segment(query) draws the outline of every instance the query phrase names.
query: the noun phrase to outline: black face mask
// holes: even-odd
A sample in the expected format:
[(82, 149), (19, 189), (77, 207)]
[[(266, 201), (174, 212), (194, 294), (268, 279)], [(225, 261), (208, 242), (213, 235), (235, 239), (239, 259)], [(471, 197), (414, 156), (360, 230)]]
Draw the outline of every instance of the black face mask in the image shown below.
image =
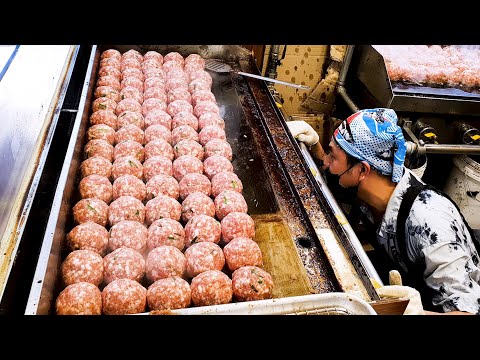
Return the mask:
[(339, 202), (347, 203), (351, 203), (353, 199), (357, 196), (358, 190), (358, 183), (357, 185), (346, 188), (340, 185), (339, 181), (341, 176), (352, 168), (346, 169), (346, 171), (339, 175), (332, 174), (329, 169), (321, 170), (324, 177), (328, 185), (335, 197)]

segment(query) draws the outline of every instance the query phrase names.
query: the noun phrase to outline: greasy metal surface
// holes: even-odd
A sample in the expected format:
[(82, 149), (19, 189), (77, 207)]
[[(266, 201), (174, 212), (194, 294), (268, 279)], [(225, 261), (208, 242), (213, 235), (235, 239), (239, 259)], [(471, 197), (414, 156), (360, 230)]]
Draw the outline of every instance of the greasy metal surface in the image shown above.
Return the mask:
[(58, 114), (68, 83), (70, 69), (75, 57), (74, 47), (65, 45), (59, 46), (31, 46), (21, 45), (0, 82), (0, 117), (2, 121), (0, 136), (0, 158), (3, 166), (0, 176), (0, 299), (3, 293), (5, 282), (8, 276), (31, 204), (56, 125)]
[(355, 47), (351, 65), (349, 76), (355, 75), (379, 102), (379, 106), (389, 107), (399, 111), (442, 114), (471, 115), (480, 115), (480, 93), (470, 93), (454, 88), (435, 88), (424, 86), (412, 86), (399, 83), (392, 83), (389, 78), (385, 65), (385, 61), (382, 55), (370, 45), (359, 45)]
[[(270, 94), (265, 86), (253, 94), (244, 78), (235, 74), (212, 74), (213, 82), (212, 88), (220, 108), (220, 115), (226, 120), (226, 133), (234, 154), (233, 165), (244, 186), (243, 193), (248, 205), (251, 216), (258, 219), (270, 216), (283, 219), (281, 226), (288, 228), (315, 293), (323, 293), (343, 291), (328, 260), (318, 242), (316, 232), (307, 216), (315, 216), (315, 224), (325, 230), (330, 230), (328, 220), (323, 216), (318, 202), (312, 200), (312, 204), (305, 212), (302, 202), (291, 188), (289, 177), (285, 171), (283, 162), (273, 149), (272, 139), (268, 135), (257, 103), (270, 104)], [(97, 68), (101, 51), (112, 47), (124, 51), (134, 47), (143, 52), (153, 49), (165, 53), (164, 48), (159, 46), (102, 46), (93, 50), (90, 68), (87, 72), (87, 78), (80, 108), (84, 111), (78, 114), (72, 134), (52, 208), (51, 214), (25, 314), (52, 314), (54, 301), (60, 289), (57, 275), (63, 254), (62, 247), (66, 232), (73, 227), (71, 209), (78, 197), (77, 190), (78, 181), (77, 172), (81, 161)], [(227, 46), (224, 50), (223, 59), (233, 61), (232, 66), (238, 68), (238, 63), (245, 61), (244, 53)], [(304, 175), (301, 188), (302, 198), (315, 197)], [(304, 170), (297, 156), (290, 165), (289, 171), (300, 174)], [(253, 67), (248, 67), (249, 72), (254, 71), (253, 59), (248, 55), (248, 63)], [(277, 117), (270, 106), (267, 116)], [(188, 53), (181, 48), (173, 47), (184, 56)], [(221, 54), (212, 51), (207, 53), (222, 58)], [(276, 135), (281, 138), (286, 136), (279, 133)]]
[[(322, 257), (314, 259), (306, 252), (302, 251), (301, 241), (298, 247), (307, 270), (318, 269), (318, 264), (327, 264), (330, 271), (334, 271), (343, 291), (351, 292), (367, 299), (376, 299), (377, 295), (362, 264), (337, 221), (335, 221), (333, 212), (320, 190), (303, 157), (297, 144), (295, 144), (278, 109), (273, 106), (273, 100), (268, 96), (263, 96), (267, 91), (263, 83), (248, 80), (249, 89), (260, 113), (257, 121), (262, 121), (264, 125), (264, 132), (267, 136), (270, 143), (268, 147), (272, 149), (274, 156), (278, 162), (278, 168), (286, 171), (288, 180), (295, 189), (296, 208), (303, 210), (302, 218), (310, 229), (310, 233), (307, 242), (318, 245), (310, 248), (317, 252)], [(240, 60), (240, 67), (248, 72), (253, 66), (253, 60), (248, 61)], [(315, 274), (324, 279), (329, 274), (320, 272)], [(336, 230), (340, 244), (335, 238), (332, 228)]]

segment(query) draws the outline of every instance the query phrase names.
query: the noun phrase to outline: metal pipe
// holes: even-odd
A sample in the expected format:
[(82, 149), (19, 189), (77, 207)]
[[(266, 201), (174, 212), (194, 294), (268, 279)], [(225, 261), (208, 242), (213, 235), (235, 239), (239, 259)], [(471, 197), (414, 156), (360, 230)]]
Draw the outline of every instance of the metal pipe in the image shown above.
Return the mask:
[(319, 185), (321, 190), (333, 212), (335, 217), (338, 221), (345, 233), (357, 256), (367, 274), (371, 279), (375, 279), (379, 284), (384, 285), (376, 270), (368, 257), (359, 240), (344, 214), (328, 187), (313, 159), (304, 143), (298, 142), (303, 155), (311, 171)]
[(339, 77), (337, 84), (337, 91), (339, 95), (343, 98), (347, 105), (354, 113), (360, 110), (360, 109), (353, 101), (348, 94), (345, 88), (345, 82), (348, 71), (351, 61), (353, 55), (354, 45), (348, 45), (346, 51), (342, 67), (340, 72)]
[(455, 154), (476, 155), (480, 155), (480, 145), (453, 144), (429, 144), (419, 145), (414, 142), (406, 141), (406, 151), (407, 155), (420, 154), (418, 155), (433, 154)]

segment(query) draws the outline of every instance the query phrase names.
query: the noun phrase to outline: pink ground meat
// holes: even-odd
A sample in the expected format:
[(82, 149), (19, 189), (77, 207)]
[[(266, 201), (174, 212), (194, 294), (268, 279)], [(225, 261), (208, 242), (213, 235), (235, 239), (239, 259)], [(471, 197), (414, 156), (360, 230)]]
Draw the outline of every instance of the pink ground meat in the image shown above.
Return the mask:
[(99, 77), (96, 83), (96, 86), (110, 86), (119, 91), (121, 90), (121, 85), (119, 79), (114, 76), (110, 76), (105, 76)]
[(173, 176), (177, 181), (181, 181), (182, 178), (187, 174), (191, 173), (195, 173), (202, 174), (203, 172), (203, 162), (196, 157), (189, 155), (183, 155), (173, 161), (172, 166)]
[(261, 267), (263, 266), (263, 262), (261, 250), (257, 243), (253, 240), (249, 238), (241, 237), (237, 237), (224, 246), (223, 250), (227, 266), (232, 272), (241, 267), (246, 266), (256, 266)]
[(141, 162), (143, 162), (145, 158), (145, 150), (142, 144), (131, 140), (127, 140), (122, 142), (115, 145), (114, 149), (114, 153), (113, 155), (115, 160), (119, 158), (128, 156), (132, 156), (136, 158)]
[(183, 277), (186, 269), (186, 260), (184, 255), (177, 247), (165, 245), (152, 249), (147, 256), (146, 263), (146, 275), (148, 280), (153, 283), (155, 281), (173, 276)]
[(80, 282), (68, 286), (64, 289), (62, 291), (57, 298), (55, 304), (55, 311), (57, 315), (101, 315), (102, 311), (102, 294), (98, 287), (92, 284), (84, 282)]
[(222, 156), (218, 155), (212, 155), (204, 160), (204, 173), (210, 180), (217, 174), (221, 172), (233, 172), (233, 166), (231, 162), (226, 158)]
[(132, 124), (128, 124), (120, 128), (115, 134), (115, 141), (117, 144), (127, 140), (136, 142), (140, 144), (144, 144), (145, 140), (144, 132), (141, 128), (136, 125)]
[(179, 186), (179, 194), (181, 199), (185, 199), (189, 195), (194, 192), (199, 192), (203, 193), (208, 196), (212, 195), (211, 194), (211, 184), (209, 179), (205, 175), (198, 173), (189, 173), (184, 175), (178, 184)]
[(141, 282), (145, 274), (145, 261), (141, 253), (131, 248), (125, 247), (120, 247), (108, 254), (103, 258), (104, 272), (104, 279), (106, 284), (119, 279), (129, 279), (137, 282)]
[(122, 79), (127, 78), (136, 78), (141, 81), (144, 81), (144, 77), (143, 73), (141, 69), (132, 67), (129, 67), (122, 71)]
[(215, 197), (224, 190), (232, 190), (237, 192), (242, 193), (243, 189), (243, 185), (241, 181), (235, 173), (227, 171), (228, 172), (221, 172), (212, 177), (211, 181), (212, 189), (212, 196)]
[(183, 228), (181, 224), (177, 221), (173, 219), (167, 218), (163, 218), (155, 221), (151, 224), (148, 230), (147, 246), (150, 251), (157, 247), (166, 245), (175, 247), (182, 251), (185, 245), (185, 233)]
[(147, 302), (150, 310), (170, 310), (190, 307), (191, 301), (191, 293), (190, 284), (185, 280), (177, 276), (174, 276), (157, 280), (147, 288)]
[(102, 256), (106, 254), (109, 238), (109, 234), (105, 227), (93, 222), (86, 222), (76, 226), (66, 234), (66, 240), (67, 248), (72, 251), (77, 250), (88, 250), (93, 251)]
[(233, 296), (238, 301), (250, 301), (268, 299), (272, 297), (273, 287), (273, 280), (270, 274), (264, 270), (256, 266), (245, 266), (239, 268), (233, 272), (232, 277)]
[[(230, 144), (226, 141), (219, 138), (213, 138), (207, 142), (204, 146), (205, 158), (207, 158), (213, 155), (218, 155), (222, 156), (226, 158), (231, 162), (233, 158), (233, 153)], [(204, 130), (208, 129), (211, 126), (207, 126)], [(212, 126), (218, 129), (221, 129), (216, 126)]]
[(108, 218), (109, 206), (103, 201), (98, 199), (92, 198), (88, 198), (78, 201), (73, 207), (73, 216), (75, 224), (79, 224), (84, 223), (88, 221), (92, 221), (102, 226), (106, 226)]
[(172, 118), (169, 114), (164, 111), (160, 110), (154, 110), (150, 112), (149, 112), (145, 118), (145, 128), (147, 128), (152, 125), (156, 125), (157, 124), (165, 126), (168, 130), (171, 130)]
[(83, 161), (80, 165), (80, 173), (82, 178), (94, 174), (110, 178), (112, 174), (112, 163), (106, 159), (101, 157), (95, 157), (91, 157)]
[(101, 200), (108, 204), (112, 201), (112, 194), (113, 192), (112, 185), (107, 177), (93, 174), (82, 179), (79, 184), (79, 189), (80, 195), (82, 199), (87, 198), (96, 198)]
[(102, 97), (108, 98), (118, 103), (121, 99), (120, 94), (120, 92), (114, 88), (110, 86), (97, 86), (94, 92), (94, 99)]
[(98, 124), (90, 127), (87, 132), (87, 141), (93, 140), (96, 139), (101, 139), (106, 141), (110, 144), (113, 145), (115, 142), (115, 130), (111, 127), (107, 125), (103, 124)]
[(211, 91), (211, 84), (205, 80), (198, 78), (200, 79), (195, 79), (191, 80), (188, 86), (188, 91), (189, 89), (190, 93), (193, 93), (199, 90), (206, 90)]
[(192, 244), (200, 242), (212, 242), (218, 244), (220, 240), (221, 236), (221, 227), (220, 223), (213, 217), (202, 214), (194, 216), (189, 220), (185, 226), (185, 244), (188, 248)]
[(165, 85), (165, 89), (167, 93), (173, 90), (177, 90), (182, 89), (186, 91), (188, 91), (188, 81), (187, 81), (180, 77), (175, 77), (169, 76), (170, 74), (171, 73), (167, 72), (167, 77)]
[(101, 57), (99, 58), (103, 59), (112, 57), (115, 58), (119, 60), (121, 60), (121, 54), (118, 50), (114, 49), (108, 49), (106, 50), (105, 50), (101, 53)]
[(139, 104), (143, 104), (144, 99), (142, 91), (136, 87), (131, 86), (127, 86), (122, 89), (121, 90), (119, 96), (119, 100), (116, 100), (117, 102), (121, 100), (129, 98), (134, 100), (138, 102)]
[(110, 251), (112, 251), (122, 247), (126, 247), (137, 251), (143, 253), (146, 249), (148, 231), (146, 227), (142, 224), (136, 221), (127, 220), (119, 222), (112, 226), (109, 232), (109, 239), (108, 246)]
[(111, 66), (116, 67), (116, 68), (121, 70), (121, 61), (119, 58), (113, 57), (109, 57), (111, 58), (107, 58), (101, 59), (100, 63), (100, 67)]
[(146, 61), (145, 59), (142, 65), (142, 69), (145, 73), (146, 70), (153, 69), (160, 69), (162, 68), (163, 58), (162, 61), (158, 61), (157, 59), (147, 59)]
[(121, 80), (122, 75), (121, 70), (114, 66), (104, 66), (99, 69), (98, 74), (99, 77), (108, 76), (113, 76), (119, 80)]
[(143, 91), (144, 89), (144, 82), (140, 79), (136, 77), (123, 77), (121, 81), (121, 88), (130, 87), (134, 87), (138, 89), (139, 91)]
[(220, 114), (220, 110), (217, 104), (214, 102), (206, 100), (207, 101), (198, 101), (195, 106), (193, 112), (193, 114), (198, 117), (197, 118), (206, 113), (211, 112), (215, 113)]
[(199, 136), (197, 132), (191, 127), (187, 125), (182, 125), (177, 127), (172, 130), (172, 144), (175, 145), (180, 141), (183, 140), (192, 140), (198, 142), (199, 140)]
[(131, 98), (128, 98), (121, 100), (117, 105), (115, 109), (115, 113), (118, 117), (121, 114), (126, 111), (131, 111), (135, 112), (142, 113), (142, 105), (137, 101)]
[(182, 207), (180, 203), (176, 200), (170, 197), (165, 195), (159, 194), (159, 195), (146, 203), (145, 207), (146, 215), (146, 221), (148, 225), (152, 224), (156, 220), (166, 217), (179, 221), (181, 216), (182, 211)]
[(203, 161), (204, 157), (204, 149), (201, 144), (194, 140), (187, 139), (185, 140), (181, 140), (177, 142), (173, 148), (174, 152), (175, 159), (176, 159), (183, 155), (190, 155), (195, 157), (202, 161)]
[(131, 196), (141, 201), (144, 201), (146, 197), (146, 186), (144, 182), (136, 176), (127, 174), (119, 177), (114, 180), (112, 188), (113, 196), (113, 200), (115, 200), (122, 196)]
[(109, 126), (115, 130), (117, 129), (117, 117), (114, 112), (110, 109), (109, 110), (103, 109), (93, 112), (89, 119), (91, 125), (103, 124)]
[(244, 198), (242, 194), (232, 190), (223, 190), (220, 194), (216, 196), (214, 201), (215, 207), (215, 214), (218, 219), (221, 220), (231, 212), (242, 212), (247, 213), (248, 207)]
[(216, 99), (214, 94), (209, 90), (197, 90), (192, 93), (191, 97), (192, 101), (192, 105), (195, 106), (198, 102), (203, 101), (210, 101), (216, 103)]
[(141, 129), (145, 129), (145, 120), (143, 116), (140, 112), (129, 111), (127, 110), (122, 113), (118, 116), (117, 123), (117, 129), (119, 129), (127, 125), (132, 124), (137, 126)]
[(221, 127), (214, 125), (208, 125), (203, 128), (199, 133), (199, 141), (204, 147), (209, 142), (214, 139), (218, 139), (221, 140), (226, 141), (226, 136), (225, 129), (224, 131)]
[(232, 240), (238, 237), (244, 237), (252, 239), (256, 238), (255, 237), (255, 226), (254, 221), (248, 214), (241, 212), (231, 212), (221, 220), (222, 235), (222, 239), (224, 243), (228, 243)]
[(199, 129), (201, 130), (205, 127), (209, 125), (216, 125), (223, 129), (225, 129), (225, 121), (221, 118), (219, 114), (210, 112), (208, 112), (203, 114), (198, 118), (199, 120)]
[(195, 71), (190, 73), (190, 81), (200, 79), (208, 83), (211, 88), (213, 81), (213, 80), (211, 76), (208, 72), (203, 69), (199, 69), (201, 70)]
[(111, 162), (113, 161), (114, 147), (105, 140), (98, 139), (94, 139), (89, 141), (84, 147), (84, 157), (87, 158), (97, 156), (102, 157)]
[(221, 270), (225, 264), (225, 258), (222, 249), (216, 244), (212, 242), (201, 242), (193, 244), (187, 248), (184, 254), (186, 259), (186, 277), (193, 278), (203, 272), (210, 270)]
[(171, 144), (172, 140), (171, 131), (167, 129), (164, 125), (156, 124), (148, 127), (145, 131), (145, 143), (147, 143), (153, 140), (162, 139), (166, 141), (170, 144)]
[(122, 54), (122, 56), (121, 60), (132, 59), (132, 58), (137, 60), (138, 62), (142, 63), (143, 61), (143, 56), (139, 51), (134, 49), (130, 49)]
[(153, 176), (162, 174), (171, 176), (173, 175), (172, 164), (171, 160), (163, 156), (154, 156), (149, 158), (144, 162), (143, 167), (144, 178), (147, 183)]
[(163, 65), (163, 57), (159, 52), (155, 51), (148, 51), (143, 55), (144, 62), (150, 60), (154, 60), (161, 65), (162, 63)]
[(172, 122), (172, 129), (174, 129), (180, 126), (182, 126), (187, 125), (191, 127), (196, 131), (198, 130), (198, 121), (196, 117), (191, 113), (187, 111), (182, 111), (184, 112), (177, 113), (173, 119)]
[(146, 185), (146, 199), (147, 201), (152, 199), (160, 194), (165, 195), (178, 200), (179, 194), (179, 184), (177, 180), (173, 177), (168, 175), (160, 174), (156, 175), (149, 180)]
[(177, 100), (183, 100), (189, 102), (187, 103), (191, 103), (192, 97), (191, 99), (191, 95), (188, 90), (189, 89), (183, 88), (178, 88), (176, 89), (170, 90), (167, 95), (168, 104), (169, 103), (171, 103)]
[(231, 302), (233, 293), (232, 284), (232, 280), (227, 275), (220, 271), (216, 270), (208, 270), (197, 275), (191, 282), (191, 291), (192, 301), (195, 306), (206, 306), (223, 304)]
[(157, 71), (146, 73), (150, 76), (146, 77), (145, 81), (143, 84), (143, 89), (144, 93), (148, 89), (154, 87), (152, 88), (157, 88), (162, 90), (162, 91), (166, 93), (165, 80), (166, 82), (165, 78), (160, 75), (159, 75)]
[(145, 159), (149, 159), (155, 156), (162, 156), (170, 160), (174, 160), (174, 154), (172, 146), (166, 141), (162, 139), (158, 139), (148, 142), (145, 146)]
[(166, 111), (169, 114), (173, 117), (179, 113), (184, 111), (188, 112), (193, 113), (193, 108), (191, 104), (188, 101), (184, 100), (176, 100), (170, 103), (169, 103)]
[(202, 193), (198, 192), (194, 192), (187, 196), (183, 201), (181, 205), (181, 217), (182, 221), (186, 224), (192, 217), (196, 215), (203, 214), (211, 217), (215, 216), (215, 206), (213, 200), (208, 196)]
[(110, 226), (112, 226), (121, 221), (128, 220), (137, 221), (143, 223), (145, 219), (145, 207), (141, 201), (131, 196), (121, 196), (110, 204), (108, 211), (108, 219)]
[(102, 283), (104, 275), (103, 259), (98, 253), (88, 250), (76, 250), (69, 253), (65, 260), (62, 262), (61, 269), (61, 274), (63, 282), (66, 286), (80, 282), (87, 282), (92, 284), (98, 286)]
[(117, 279), (108, 284), (103, 290), (102, 293), (103, 313), (107, 315), (119, 315), (141, 313), (145, 311), (146, 307), (146, 289), (136, 281), (128, 279)]
[(156, 86), (154, 87), (150, 87), (145, 90), (143, 96), (145, 101), (151, 98), (155, 98), (160, 100), (165, 103), (167, 103), (167, 95), (163, 87), (160, 87)]
[(112, 166), (112, 172), (111, 170), (113, 181), (120, 177), (124, 175), (132, 175), (140, 179), (144, 178), (143, 177), (143, 166), (141, 162), (136, 158), (132, 156), (125, 156), (127, 157), (122, 157), (115, 160)]
[(164, 63), (169, 61), (173, 61), (178, 63), (179, 64), (183, 67), (184, 63), (184, 59), (182, 55), (180, 53), (176, 52), (168, 52), (164, 57)]
[(122, 73), (126, 71), (125, 70), (132, 68), (136, 68), (137, 69), (142, 70), (142, 61), (135, 58), (127, 58), (121, 60), (121, 64), (120, 71), (121, 69)]
[(146, 117), (150, 111), (157, 110), (166, 111), (167, 109), (167, 103), (164, 101), (158, 98), (148, 98), (143, 102), (142, 109), (142, 114)]

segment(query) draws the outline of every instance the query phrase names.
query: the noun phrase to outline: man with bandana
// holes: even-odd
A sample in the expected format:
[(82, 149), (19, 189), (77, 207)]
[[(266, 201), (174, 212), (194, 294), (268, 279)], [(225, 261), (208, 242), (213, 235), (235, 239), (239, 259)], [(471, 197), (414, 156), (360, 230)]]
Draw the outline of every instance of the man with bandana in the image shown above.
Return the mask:
[[(348, 117), (334, 132), (326, 152), (321, 146), (318, 135), (310, 125), (303, 121), (286, 122), (294, 138), (308, 145), (313, 156), (323, 162), (323, 169), (338, 177), (338, 182), (342, 188), (355, 188), (365, 216), (374, 225), (376, 234), (376, 248), (383, 249), (404, 277), (407, 286), (391, 285), (380, 287), (377, 291), (382, 298), (401, 297), (418, 298), (418, 289), (422, 299), (414, 302), (415, 309), (410, 309), (412, 314), (438, 314), (480, 314), (480, 258), (474, 244), (474, 240), (462, 215), (452, 201), (434, 189), (422, 187), (425, 183), (404, 165), (406, 150), (405, 142), (401, 128), (397, 124), (397, 116), (393, 109), (377, 108), (362, 110)], [(406, 212), (404, 224), (396, 225), (402, 200), (408, 197), (409, 188), (418, 186), (422, 189), (413, 200), (410, 210)], [(397, 232), (404, 234), (404, 239), (397, 239)]]

